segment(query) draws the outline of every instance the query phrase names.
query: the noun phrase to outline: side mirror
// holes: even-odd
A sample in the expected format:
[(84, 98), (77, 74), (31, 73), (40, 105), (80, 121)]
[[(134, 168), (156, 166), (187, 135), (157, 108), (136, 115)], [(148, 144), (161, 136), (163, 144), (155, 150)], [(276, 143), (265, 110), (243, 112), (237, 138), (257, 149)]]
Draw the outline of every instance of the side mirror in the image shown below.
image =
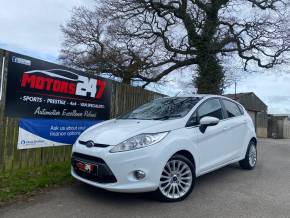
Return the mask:
[(206, 116), (207, 117), (203, 117), (200, 121), (200, 128), (199, 128), (202, 133), (204, 133), (206, 131), (207, 127), (212, 126), (214, 126), (218, 124), (220, 120), (219, 119), (214, 117)]

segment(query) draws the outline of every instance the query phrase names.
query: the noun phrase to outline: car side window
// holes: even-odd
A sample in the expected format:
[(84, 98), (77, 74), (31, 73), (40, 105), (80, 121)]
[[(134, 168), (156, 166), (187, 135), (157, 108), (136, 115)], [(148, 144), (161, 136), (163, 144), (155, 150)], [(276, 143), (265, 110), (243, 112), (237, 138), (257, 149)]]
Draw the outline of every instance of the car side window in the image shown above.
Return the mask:
[(235, 103), (228, 100), (224, 100), (224, 99), (222, 100), (225, 107), (225, 110), (228, 118), (237, 117), (237, 116), (241, 116), (242, 114), (237, 104), (235, 104)]
[(219, 99), (209, 99), (198, 108), (198, 112), (199, 120), (204, 117), (207, 116), (209, 116), (217, 118), (221, 120), (223, 119), (223, 115), (221, 103), (220, 103)]
[(196, 111), (191, 115), (191, 116), (187, 123), (187, 126), (195, 126), (199, 124), (199, 123)]

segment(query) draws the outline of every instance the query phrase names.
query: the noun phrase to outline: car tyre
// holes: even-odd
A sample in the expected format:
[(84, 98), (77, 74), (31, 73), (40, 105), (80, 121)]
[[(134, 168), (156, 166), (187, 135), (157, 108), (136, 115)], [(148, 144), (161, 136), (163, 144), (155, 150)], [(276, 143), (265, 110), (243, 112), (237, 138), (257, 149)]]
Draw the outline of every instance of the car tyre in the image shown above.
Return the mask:
[(243, 160), (239, 161), (239, 164), (242, 169), (250, 170), (254, 169), (257, 163), (257, 147), (255, 142), (251, 141), (249, 144), (245, 158)]
[(158, 188), (154, 193), (157, 200), (165, 202), (176, 202), (184, 200), (192, 191), (195, 187), (196, 179), (195, 167), (193, 163), (186, 157), (177, 153), (176, 155), (172, 156), (166, 164), (163, 170), (162, 174), (160, 178), (160, 183)]

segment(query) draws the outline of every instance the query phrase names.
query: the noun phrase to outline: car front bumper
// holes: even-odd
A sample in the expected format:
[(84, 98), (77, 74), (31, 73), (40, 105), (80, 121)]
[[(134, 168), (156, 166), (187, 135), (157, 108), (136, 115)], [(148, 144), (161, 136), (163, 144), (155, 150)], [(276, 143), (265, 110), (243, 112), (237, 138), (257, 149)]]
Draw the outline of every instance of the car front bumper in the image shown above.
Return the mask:
[[(100, 159), (109, 169), (109, 170), (116, 179), (116, 181), (111, 182), (107, 183), (100, 180), (95, 180), (89, 179), (79, 174), (72, 165), (71, 172), (72, 176), (81, 181), (90, 185), (112, 191), (129, 193), (132, 192), (148, 192), (153, 191), (157, 189), (159, 185), (160, 176), (164, 166), (167, 160), (161, 160), (162, 155), (160, 155), (161, 149), (162, 146), (154, 145), (154, 151), (152, 146), (145, 148), (131, 151), (114, 153), (110, 153), (109, 151), (112, 147), (112, 146), (105, 148), (88, 148), (82, 145), (76, 144), (73, 148), (73, 153), (79, 153)], [(146, 173), (146, 177), (138, 181), (135, 177), (133, 172), (137, 170), (140, 170)]]

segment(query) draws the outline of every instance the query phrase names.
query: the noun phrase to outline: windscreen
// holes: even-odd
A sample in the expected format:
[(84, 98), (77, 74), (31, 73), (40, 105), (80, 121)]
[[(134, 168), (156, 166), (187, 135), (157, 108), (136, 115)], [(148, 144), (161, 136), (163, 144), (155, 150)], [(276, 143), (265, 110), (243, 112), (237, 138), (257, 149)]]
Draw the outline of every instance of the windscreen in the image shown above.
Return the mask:
[(152, 101), (139, 107), (128, 113), (118, 118), (119, 119), (130, 119), (151, 120), (161, 120), (174, 119), (183, 117), (199, 102), (201, 98), (197, 97), (173, 97), (171, 98), (160, 98)]

